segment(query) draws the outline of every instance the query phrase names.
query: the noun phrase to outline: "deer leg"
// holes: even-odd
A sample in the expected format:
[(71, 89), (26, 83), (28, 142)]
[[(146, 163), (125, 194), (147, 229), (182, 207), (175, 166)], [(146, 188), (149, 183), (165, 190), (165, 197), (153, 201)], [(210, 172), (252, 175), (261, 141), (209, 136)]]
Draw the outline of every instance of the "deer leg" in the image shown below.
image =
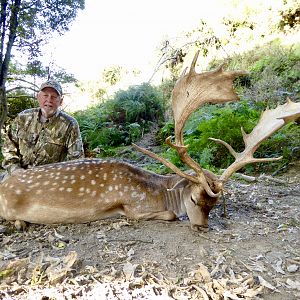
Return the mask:
[(26, 229), (27, 225), (25, 221), (20, 220), (16, 220), (14, 223), (15, 228), (19, 231), (24, 231)]
[(169, 221), (174, 220), (176, 219), (176, 215), (173, 212), (169, 211), (160, 211), (162, 212), (157, 212), (145, 213), (141, 214), (141, 217), (139, 218), (146, 219), (151, 219), (162, 220)]
[(125, 214), (128, 218), (141, 219), (151, 220), (152, 219), (169, 221), (174, 220), (176, 219), (176, 215), (172, 212), (170, 211), (166, 211), (148, 212), (144, 213), (138, 212), (134, 212), (134, 213), (130, 210), (123, 209), (125, 210)]

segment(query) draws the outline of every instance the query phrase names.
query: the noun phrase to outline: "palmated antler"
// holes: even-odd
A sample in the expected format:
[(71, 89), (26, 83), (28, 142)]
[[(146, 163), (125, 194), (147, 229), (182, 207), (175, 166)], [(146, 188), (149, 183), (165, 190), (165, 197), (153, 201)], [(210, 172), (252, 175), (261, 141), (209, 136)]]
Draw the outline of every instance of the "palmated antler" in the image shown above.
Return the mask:
[(190, 70), (186, 75), (186, 68), (175, 85), (172, 94), (172, 106), (175, 124), (175, 145), (171, 141), (171, 137), (166, 138), (166, 143), (171, 147), (175, 149), (184, 163), (195, 171), (196, 175), (195, 176), (189, 175), (179, 170), (176, 166), (155, 154), (149, 151), (135, 145), (133, 145), (136, 149), (159, 161), (171, 169), (180, 176), (194, 182), (202, 185), (209, 196), (214, 197), (218, 197), (220, 193), (214, 193), (211, 189), (209, 183), (206, 178), (200, 165), (192, 159), (189, 155), (183, 141), (183, 129), (186, 122), (190, 115), (201, 106), (207, 103), (224, 103), (230, 101), (238, 101), (239, 98), (233, 88), (233, 81), (237, 76), (248, 74), (244, 71), (224, 71), (222, 66), (214, 71), (198, 74), (195, 70), (196, 63), (199, 55), (199, 50), (193, 59)]
[(219, 139), (209, 138), (216, 142), (224, 145), (235, 158), (235, 162), (228, 167), (223, 173), (220, 178), (223, 182), (227, 181), (232, 174), (246, 165), (252, 163), (263, 162), (267, 162), (279, 160), (283, 157), (273, 158), (254, 158), (253, 155), (261, 143), (279, 129), (289, 122), (294, 121), (300, 116), (300, 103), (296, 103), (287, 98), (287, 103), (280, 105), (275, 109), (266, 110), (262, 114), (260, 119), (258, 123), (255, 127), (250, 134), (246, 134), (241, 127), (244, 142), (245, 144), (245, 149), (242, 153), (237, 153), (229, 144)]

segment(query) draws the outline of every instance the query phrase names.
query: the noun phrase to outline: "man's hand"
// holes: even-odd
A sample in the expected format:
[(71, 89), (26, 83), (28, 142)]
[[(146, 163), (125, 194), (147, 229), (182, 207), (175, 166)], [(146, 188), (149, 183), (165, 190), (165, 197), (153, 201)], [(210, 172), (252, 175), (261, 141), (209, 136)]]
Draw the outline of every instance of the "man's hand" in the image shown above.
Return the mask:
[(23, 170), (19, 165), (15, 164), (11, 165), (7, 168), (7, 170), (8, 174), (11, 175), (16, 171), (19, 170)]
[(25, 170), (26, 169), (21, 168), (17, 168), (15, 169), (11, 172), (11, 176), (15, 175), (19, 175), (23, 173)]

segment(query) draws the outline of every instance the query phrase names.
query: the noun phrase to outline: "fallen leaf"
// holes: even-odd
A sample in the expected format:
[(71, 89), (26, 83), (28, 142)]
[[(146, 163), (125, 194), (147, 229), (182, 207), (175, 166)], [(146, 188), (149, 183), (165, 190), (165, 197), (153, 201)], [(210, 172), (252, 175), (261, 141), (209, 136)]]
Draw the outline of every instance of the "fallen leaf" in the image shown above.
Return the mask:
[(282, 268), (282, 261), (283, 263), (282, 259), (279, 259), (274, 266), (273, 264), (272, 266), (276, 272), (284, 275), (285, 273), (283, 269)]
[(298, 281), (294, 281), (290, 279), (287, 279), (286, 284), (287, 282), (288, 288), (293, 289), (299, 290), (300, 292), (300, 282)]
[(202, 278), (205, 283), (209, 282), (211, 281), (211, 277), (209, 272), (206, 266), (201, 263), (199, 263), (198, 266), (199, 266), (196, 272), (201, 275)]
[(126, 280), (128, 280), (132, 277), (133, 277), (134, 272), (137, 266), (138, 265), (134, 265), (129, 262), (128, 262), (124, 264), (123, 268), (123, 272), (125, 276)]
[(257, 276), (261, 285), (267, 288), (272, 290), (276, 290), (276, 289), (273, 285), (268, 282), (262, 277), (258, 275), (259, 276)]

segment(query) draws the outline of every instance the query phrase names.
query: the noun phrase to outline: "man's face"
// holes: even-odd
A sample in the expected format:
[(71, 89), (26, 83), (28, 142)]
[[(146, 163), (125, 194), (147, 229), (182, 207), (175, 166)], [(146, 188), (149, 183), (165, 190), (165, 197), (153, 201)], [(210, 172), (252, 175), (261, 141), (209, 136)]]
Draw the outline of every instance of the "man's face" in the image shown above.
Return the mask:
[(62, 99), (56, 91), (56, 90), (50, 87), (46, 87), (41, 91), (38, 94), (37, 98), (44, 117), (48, 118), (54, 115), (61, 104), (62, 103)]

